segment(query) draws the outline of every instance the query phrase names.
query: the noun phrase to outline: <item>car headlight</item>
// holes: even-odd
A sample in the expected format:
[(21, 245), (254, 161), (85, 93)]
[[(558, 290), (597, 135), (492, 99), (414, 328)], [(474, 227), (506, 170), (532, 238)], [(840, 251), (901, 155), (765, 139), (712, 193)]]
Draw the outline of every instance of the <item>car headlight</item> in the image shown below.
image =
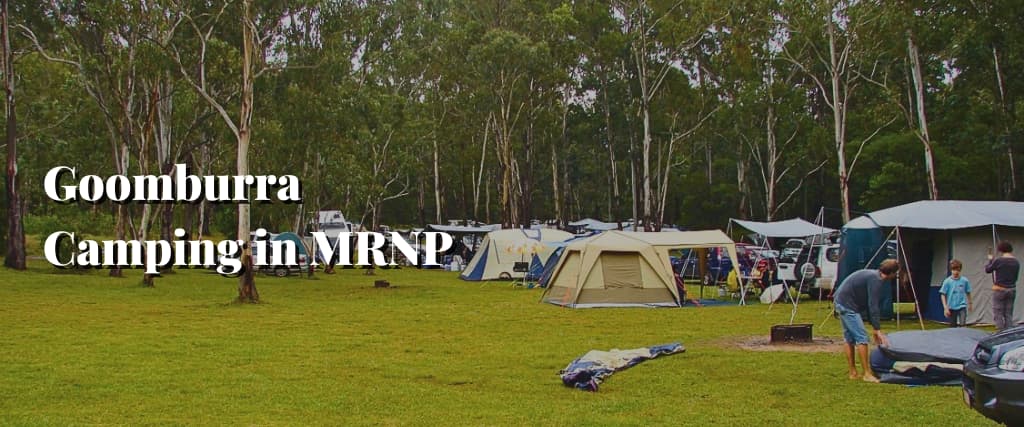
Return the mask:
[(1024, 347), (1019, 347), (1004, 354), (1000, 359), (998, 367), (1003, 370), (1019, 372), (1024, 371)]

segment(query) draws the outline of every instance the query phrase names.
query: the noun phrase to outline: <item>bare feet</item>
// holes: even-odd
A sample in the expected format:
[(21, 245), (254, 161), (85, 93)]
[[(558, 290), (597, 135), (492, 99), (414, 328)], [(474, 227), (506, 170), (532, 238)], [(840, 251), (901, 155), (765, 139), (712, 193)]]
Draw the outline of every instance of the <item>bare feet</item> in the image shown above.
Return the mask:
[(880, 383), (880, 380), (876, 377), (870, 374), (866, 374), (863, 378), (863, 381), (873, 383)]
[(859, 373), (855, 371), (850, 371), (849, 375), (849, 379), (854, 380), (859, 379), (860, 377)]

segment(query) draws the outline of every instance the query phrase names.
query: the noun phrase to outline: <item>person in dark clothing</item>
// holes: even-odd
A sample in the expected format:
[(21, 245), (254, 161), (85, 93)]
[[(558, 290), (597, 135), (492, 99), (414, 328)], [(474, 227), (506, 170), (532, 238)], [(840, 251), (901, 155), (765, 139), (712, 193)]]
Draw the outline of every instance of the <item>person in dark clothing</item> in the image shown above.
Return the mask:
[(1012, 255), (1013, 247), (1008, 241), (1003, 241), (998, 244), (997, 249), (1002, 255), (995, 257), (989, 252), (988, 257), (988, 262), (985, 268), (985, 273), (993, 273), (993, 285), (992, 306), (994, 321), (997, 330), (1002, 330), (1012, 326), (1013, 311), (1016, 294), (1015, 288), (1020, 269), (1020, 262)]
[(899, 270), (899, 262), (893, 259), (889, 259), (882, 262), (879, 269), (864, 269), (855, 272), (842, 281), (834, 295), (834, 305), (844, 331), (844, 338), (846, 342), (845, 353), (847, 358), (850, 379), (860, 378), (856, 366), (855, 354), (859, 353), (863, 369), (863, 381), (879, 382), (870, 367), (868, 348), (868, 336), (860, 313), (866, 311), (873, 329), (876, 345), (888, 346), (888, 340), (880, 327), (880, 303), (884, 292), (883, 283), (894, 278)]

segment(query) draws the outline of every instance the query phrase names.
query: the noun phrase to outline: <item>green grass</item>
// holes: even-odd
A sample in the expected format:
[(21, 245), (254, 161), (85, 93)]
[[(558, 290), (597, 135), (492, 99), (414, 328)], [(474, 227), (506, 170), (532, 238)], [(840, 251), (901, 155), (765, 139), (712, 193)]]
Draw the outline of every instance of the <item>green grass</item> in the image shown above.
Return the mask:
[[(842, 353), (752, 352), (728, 344), (737, 337), (766, 336), (771, 325), (789, 321), (788, 305), (670, 309), (606, 309), (574, 310), (538, 303), (540, 291), (514, 288), (507, 283), (473, 283), (458, 281), (456, 273), (407, 269), (364, 276), (361, 270), (344, 270), (312, 279), (259, 277), (258, 287), (265, 304), (231, 305), (236, 280), (197, 270), (176, 272), (157, 280), (156, 288), (141, 288), (137, 269), (123, 279), (110, 279), (104, 269), (83, 274), (59, 273), (43, 261), (34, 261), (29, 272), (0, 271), (0, 422), (7, 424), (177, 424), (497, 425), (709, 425), (990, 425), (986, 419), (962, 405), (959, 388), (876, 385), (847, 380)], [(592, 349), (631, 348), (680, 341), (688, 351), (650, 361), (611, 376), (596, 394), (563, 387), (557, 373), (573, 359)], [(814, 323), (815, 336), (838, 336), (838, 322), (827, 318), (827, 306), (804, 301), (798, 311), (797, 322)], [(373, 289), (375, 279), (388, 279), (394, 288)], [(917, 328), (917, 323), (903, 322), (903, 328)]]

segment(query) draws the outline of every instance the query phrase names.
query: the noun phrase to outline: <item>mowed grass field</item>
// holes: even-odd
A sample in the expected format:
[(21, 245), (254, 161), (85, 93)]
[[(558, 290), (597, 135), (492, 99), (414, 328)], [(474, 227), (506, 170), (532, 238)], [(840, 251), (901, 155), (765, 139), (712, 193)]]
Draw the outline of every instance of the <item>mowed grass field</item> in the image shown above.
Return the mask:
[[(335, 275), (318, 274), (314, 279), (258, 277), (263, 305), (233, 305), (236, 281), (203, 270), (180, 270), (158, 279), (155, 288), (141, 288), (138, 269), (122, 279), (108, 278), (104, 269), (76, 275), (58, 271), (43, 261), (33, 261), (28, 273), (0, 269), (0, 423), (24, 425), (115, 424), (296, 425), (809, 425), (992, 425), (989, 421), (964, 406), (959, 387), (911, 387), (848, 381), (842, 353), (768, 352), (743, 350), (732, 343), (753, 336), (767, 336), (771, 325), (789, 322), (789, 305), (760, 305), (671, 309), (567, 309), (539, 303), (540, 289), (513, 288), (508, 282), (473, 283), (460, 281), (454, 272), (410, 270), (377, 270), (376, 276), (365, 276), (362, 270), (341, 270)], [(557, 373), (572, 360), (592, 349), (625, 349), (679, 341), (688, 351), (649, 361), (611, 376), (595, 394), (564, 387)], [(814, 323), (815, 336), (840, 336), (838, 321), (827, 320), (828, 305), (813, 302), (801, 304), (796, 321)], [(391, 289), (373, 289), (373, 280), (390, 280)], [(918, 328), (916, 323), (902, 322), (902, 328)]]

